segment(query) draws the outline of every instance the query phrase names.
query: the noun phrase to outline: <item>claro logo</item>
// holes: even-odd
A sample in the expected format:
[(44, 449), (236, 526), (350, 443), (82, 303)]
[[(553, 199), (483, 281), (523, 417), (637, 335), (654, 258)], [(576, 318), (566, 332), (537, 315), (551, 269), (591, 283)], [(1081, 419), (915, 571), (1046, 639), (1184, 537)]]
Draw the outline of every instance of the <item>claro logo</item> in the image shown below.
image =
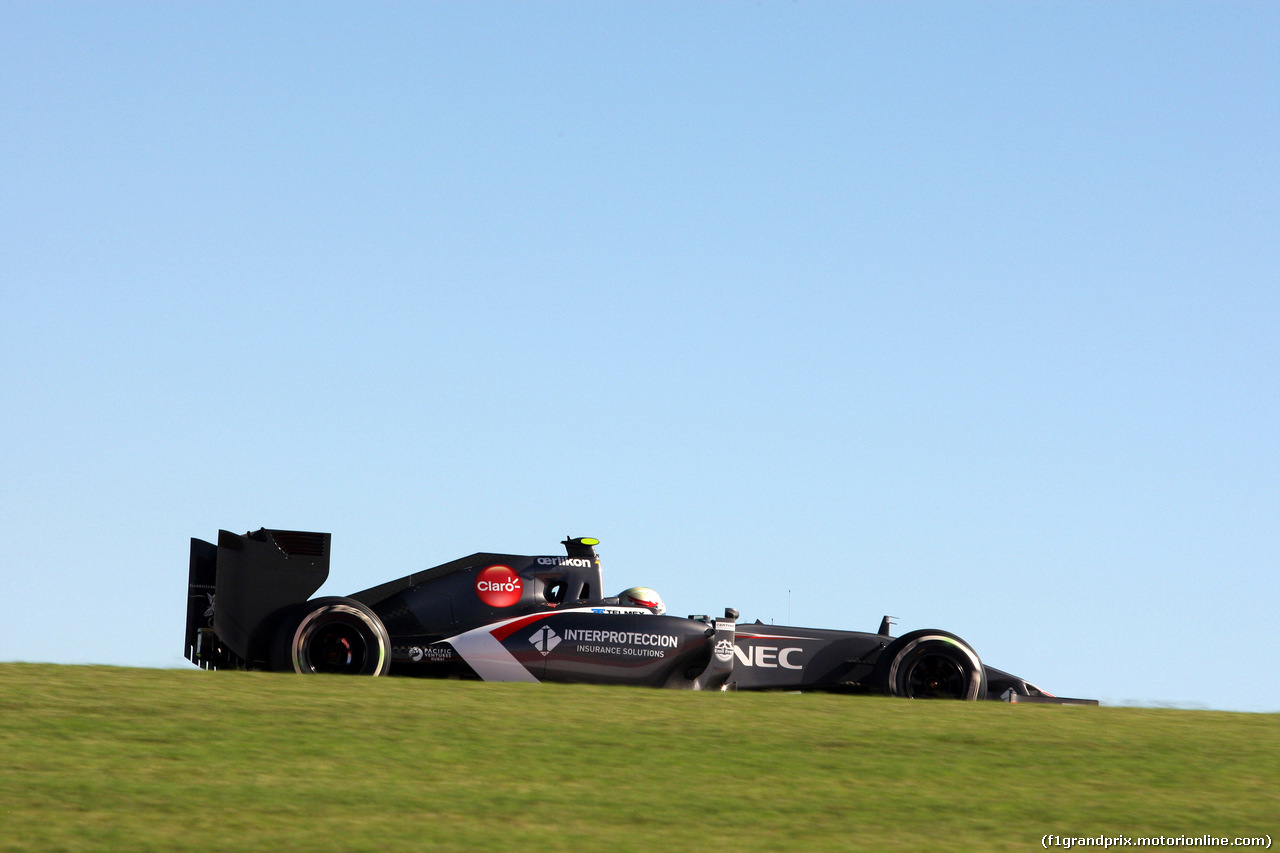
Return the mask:
[(492, 607), (508, 607), (518, 603), (524, 590), (521, 578), (508, 566), (494, 565), (483, 570), (478, 574), (475, 587), (478, 597), (486, 604)]

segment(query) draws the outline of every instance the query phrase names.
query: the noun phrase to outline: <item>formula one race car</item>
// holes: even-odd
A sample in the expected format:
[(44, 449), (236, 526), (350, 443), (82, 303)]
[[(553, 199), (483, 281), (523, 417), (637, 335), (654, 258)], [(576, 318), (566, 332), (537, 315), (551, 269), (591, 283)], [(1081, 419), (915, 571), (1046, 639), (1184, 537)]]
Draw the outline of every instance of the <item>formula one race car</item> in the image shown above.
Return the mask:
[(479, 678), (488, 681), (553, 681), (629, 684), (700, 690), (821, 690), (887, 694), (901, 697), (1093, 704), (1097, 702), (1055, 698), (1018, 677), (984, 665), (968, 643), (942, 630), (920, 630), (892, 638), (888, 616), (874, 633), (737, 623), (738, 611), (729, 608), (722, 617), (666, 615), (661, 599), (649, 588), (632, 588), (619, 596), (605, 597), (594, 538), (565, 539), (566, 556), (521, 556), (481, 552), (344, 597), (309, 598), (327, 578), (331, 536), (323, 533), (260, 529), (241, 536), (220, 530), (217, 544), (191, 539), (185, 657), (204, 669), (234, 668), (319, 673)]

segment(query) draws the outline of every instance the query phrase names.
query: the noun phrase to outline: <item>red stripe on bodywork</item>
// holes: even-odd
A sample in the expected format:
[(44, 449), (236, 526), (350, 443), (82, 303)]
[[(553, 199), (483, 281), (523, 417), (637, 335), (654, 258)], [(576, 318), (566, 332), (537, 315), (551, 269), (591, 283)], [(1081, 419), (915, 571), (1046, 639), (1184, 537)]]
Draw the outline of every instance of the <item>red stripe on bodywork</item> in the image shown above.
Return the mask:
[(499, 641), (502, 641), (515, 632), (539, 620), (555, 614), (551, 612), (537, 614), (517, 620), (502, 626), (490, 632), (493, 637)]
[(815, 638), (774, 635), (747, 634), (739, 632), (736, 636), (740, 639), (769, 639), (784, 640), (803, 641), (815, 639)]

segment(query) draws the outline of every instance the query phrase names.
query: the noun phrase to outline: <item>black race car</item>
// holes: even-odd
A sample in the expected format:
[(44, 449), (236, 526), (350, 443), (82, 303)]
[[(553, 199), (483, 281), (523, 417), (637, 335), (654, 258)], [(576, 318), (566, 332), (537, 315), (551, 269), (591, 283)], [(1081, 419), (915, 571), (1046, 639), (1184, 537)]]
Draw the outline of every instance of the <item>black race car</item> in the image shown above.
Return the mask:
[(738, 611), (728, 608), (723, 617), (665, 615), (660, 599), (648, 589), (634, 588), (621, 596), (605, 597), (594, 538), (566, 539), (566, 556), (524, 556), (480, 552), (344, 597), (310, 598), (328, 576), (331, 534), (262, 529), (241, 536), (220, 530), (217, 544), (191, 539), (185, 657), (202, 668), (475, 678), (491, 681), (553, 681), (629, 684), (697, 690), (821, 690), (887, 694), (901, 697), (1092, 704), (1096, 701), (1056, 698), (1016, 676), (984, 665), (967, 642), (943, 630), (921, 630), (893, 638), (887, 616), (876, 633), (737, 623)]

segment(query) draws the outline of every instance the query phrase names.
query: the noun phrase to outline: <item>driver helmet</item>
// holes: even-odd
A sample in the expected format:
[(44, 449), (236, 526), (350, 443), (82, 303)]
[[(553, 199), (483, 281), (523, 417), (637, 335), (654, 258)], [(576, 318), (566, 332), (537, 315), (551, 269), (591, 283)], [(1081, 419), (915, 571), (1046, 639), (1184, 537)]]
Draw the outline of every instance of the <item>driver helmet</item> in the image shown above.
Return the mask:
[(666, 609), (661, 597), (655, 590), (645, 587), (632, 587), (619, 594), (618, 598), (621, 605), (651, 608), (655, 615), (663, 615)]

